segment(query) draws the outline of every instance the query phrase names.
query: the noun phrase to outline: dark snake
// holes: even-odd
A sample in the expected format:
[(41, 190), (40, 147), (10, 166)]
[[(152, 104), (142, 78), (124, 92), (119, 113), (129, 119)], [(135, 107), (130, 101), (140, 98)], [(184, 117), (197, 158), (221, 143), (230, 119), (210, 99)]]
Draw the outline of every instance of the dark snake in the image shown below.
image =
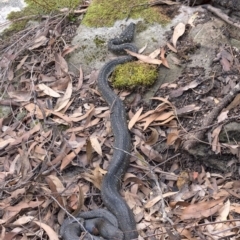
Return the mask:
[[(110, 115), (111, 125), (115, 140), (113, 156), (107, 172), (103, 179), (101, 190), (101, 195), (103, 202), (109, 211), (101, 209), (78, 214), (76, 217), (82, 223), (82, 227), (73, 219), (69, 218), (64, 221), (61, 227), (60, 233), (65, 240), (78, 240), (81, 232), (86, 230), (91, 234), (87, 234), (87, 239), (122, 239), (127, 240), (136, 239), (138, 236), (136, 229), (136, 224), (133, 213), (120, 194), (120, 184), (123, 177), (126, 172), (129, 165), (129, 153), (131, 150), (131, 140), (127, 125), (126, 113), (124, 104), (120, 99), (113, 91), (109, 85), (108, 80), (109, 77), (117, 65), (132, 61), (136, 58), (130, 55), (126, 55), (112, 60), (105, 64), (100, 71), (98, 78), (98, 88), (100, 93), (109, 106), (111, 111)], [(137, 53), (137, 48), (129, 42), (133, 40), (135, 28), (135, 23), (130, 23), (118, 38), (114, 38), (108, 42), (108, 49), (117, 54), (126, 54), (124, 48)], [(92, 235), (96, 235), (99, 234), (102, 238)], [(115, 216), (118, 221), (114, 220)]]

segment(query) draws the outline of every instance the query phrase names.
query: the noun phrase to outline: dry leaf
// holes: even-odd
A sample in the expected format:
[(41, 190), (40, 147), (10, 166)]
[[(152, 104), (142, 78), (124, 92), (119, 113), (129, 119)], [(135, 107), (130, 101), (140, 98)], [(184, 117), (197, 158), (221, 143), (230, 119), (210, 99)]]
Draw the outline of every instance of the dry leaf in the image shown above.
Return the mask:
[(218, 123), (219, 123), (227, 119), (228, 119), (228, 112), (230, 111), (226, 110), (224, 111), (222, 111), (218, 117), (217, 120), (218, 118)]
[(198, 16), (198, 12), (196, 12), (189, 18), (188, 23), (188, 24), (192, 26), (192, 27), (196, 27), (195, 26), (193, 23), (197, 17)]
[(34, 40), (32, 46), (27, 49), (32, 50), (37, 48), (41, 46), (46, 44), (48, 40), (46, 37), (47, 36), (43, 36), (43, 35), (39, 37)]
[(49, 240), (59, 240), (58, 235), (51, 227), (46, 224), (42, 222), (36, 221), (32, 221), (40, 227), (44, 229), (44, 230), (47, 234), (49, 238)]
[(143, 107), (141, 107), (134, 115), (131, 119), (128, 124), (128, 129), (131, 130), (132, 128), (138, 120), (138, 119), (140, 116), (143, 110)]
[(64, 58), (59, 54), (57, 52), (55, 55), (55, 64), (56, 74), (59, 76), (66, 75), (64, 74), (68, 73), (68, 65)]
[(129, 55), (133, 56), (146, 63), (159, 65), (163, 62), (161, 60), (157, 59), (152, 59), (151, 57), (144, 55), (133, 52), (129, 50), (125, 49), (125, 50)]
[(162, 61), (162, 63), (165, 67), (169, 68), (169, 65), (166, 58), (165, 59), (165, 54), (166, 52), (164, 48), (161, 49), (161, 53), (160, 57)]
[(61, 97), (60, 96), (60, 94), (53, 90), (51, 88), (44, 84), (38, 84), (37, 87), (47, 95), (57, 98)]
[(158, 141), (159, 135), (158, 131), (154, 128), (150, 128), (151, 130), (151, 134), (149, 138), (144, 142), (149, 145), (153, 145)]
[(190, 205), (184, 209), (180, 217), (182, 219), (180, 220), (195, 219), (199, 219), (206, 218), (215, 214), (223, 205), (223, 203), (225, 199), (225, 197), (224, 197), (217, 200), (212, 200), (204, 202), (193, 204)]
[(185, 24), (181, 23), (178, 23), (174, 30), (173, 36), (172, 39), (173, 45), (176, 49), (177, 40), (179, 39), (179, 37), (183, 35), (185, 31)]
[(57, 102), (54, 110), (57, 112), (61, 110), (67, 105), (70, 100), (72, 93), (72, 83), (73, 82), (69, 81), (68, 86), (65, 93), (63, 97), (59, 98)]
[(219, 135), (221, 131), (223, 125), (221, 125), (219, 126), (213, 130), (212, 137), (213, 141), (212, 139), (212, 150), (217, 154), (221, 152), (221, 147), (219, 141)]
[(25, 62), (29, 55), (26, 55), (26, 57), (25, 55), (17, 66), (16, 69), (19, 70)]
[(90, 139), (91, 145), (96, 152), (101, 156), (102, 156), (102, 151), (101, 146), (96, 136), (91, 136)]
[(167, 43), (168, 48), (172, 51), (176, 53), (177, 53), (177, 49), (173, 47), (170, 43)]

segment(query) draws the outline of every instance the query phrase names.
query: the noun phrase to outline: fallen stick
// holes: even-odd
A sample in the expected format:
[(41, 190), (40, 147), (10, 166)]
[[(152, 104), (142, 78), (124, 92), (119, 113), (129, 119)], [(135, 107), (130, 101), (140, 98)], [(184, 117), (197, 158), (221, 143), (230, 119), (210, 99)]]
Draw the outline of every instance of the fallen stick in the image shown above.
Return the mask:
[(208, 4), (204, 5), (201, 7), (204, 8), (213, 13), (221, 19), (227, 23), (240, 29), (240, 22), (230, 17), (224, 13), (221, 9), (217, 8), (214, 7)]

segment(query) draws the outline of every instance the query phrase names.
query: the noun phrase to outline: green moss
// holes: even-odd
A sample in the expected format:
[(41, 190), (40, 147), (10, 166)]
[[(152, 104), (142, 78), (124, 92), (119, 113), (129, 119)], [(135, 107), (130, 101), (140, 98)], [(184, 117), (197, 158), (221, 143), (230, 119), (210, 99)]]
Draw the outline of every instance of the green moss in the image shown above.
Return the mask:
[(167, 16), (159, 12), (158, 8), (148, 6), (148, 0), (131, 0), (133, 1), (125, 0), (93, 0), (89, 7), (87, 12), (82, 22), (85, 25), (91, 27), (95, 27), (112, 26), (116, 20), (121, 20), (130, 17), (134, 19), (143, 18), (146, 23), (155, 23), (166, 24), (171, 20)]
[(39, 13), (48, 13), (52, 12), (57, 11), (62, 8), (66, 8), (73, 9), (77, 7), (82, 1), (76, 0), (26, 0), (26, 3), (33, 9), (37, 9)]
[(157, 78), (158, 77), (158, 73), (157, 66), (155, 65), (146, 64), (135, 62), (130, 62), (117, 66), (113, 73), (111, 78), (112, 80), (113, 87), (122, 89), (122, 88), (126, 89), (130, 89), (134, 88), (138, 86), (149, 86), (153, 84)]

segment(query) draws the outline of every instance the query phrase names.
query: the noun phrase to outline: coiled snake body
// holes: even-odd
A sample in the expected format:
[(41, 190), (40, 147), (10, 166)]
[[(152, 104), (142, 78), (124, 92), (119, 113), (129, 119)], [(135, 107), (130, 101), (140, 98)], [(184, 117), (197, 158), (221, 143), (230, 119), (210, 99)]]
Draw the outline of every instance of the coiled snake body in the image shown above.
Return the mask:
[[(127, 125), (125, 108), (123, 103), (110, 87), (108, 83), (108, 78), (109, 76), (117, 65), (122, 64), (136, 59), (130, 55), (119, 57), (105, 64), (100, 71), (98, 78), (98, 88), (102, 96), (109, 106), (111, 111), (111, 124), (115, 140), (114, 145), (114, 150), (112, 160), (109, 166), (107, 174), (104, 177), (101, 189), (102, 200), (107, 208), (116, 218), (121, 231), (116, 230), (116, 233), (113, 233), (118, 226), (114, 226), (104, 212), (98, 216), (88, 218), (87, 216), (88, 212), (84, 213), (80, 213), (77, 217), (79, 219), (84, 219), (85, 223), (84, 227), (92, 234), (97, 229), (98, 233), (106, 235), (102, 237), (109, 239), (121, 239), (128, 240), (137, 238), (138, 235), (136, 229), (136, 225), (133, 213), (121, 196), (119, 192), (120, 186), (120, 182), (126, 171), (129, 165), (129, 154), (127, 154), (131, 149), (131, 141)], [(134, 45), (130, 44), (134, 36), (135, 24), (131, 23), (129, 25), (118, 38), (113, 39), (108, 42), (108, 49), (113, 52), (118, 53), (125, 53), (124, 49), (127, 49), (137, 53), (137, 49)], [(75, 221), (71, 219), (66, 219), (63, 224), (60, 232), (65, 240), (72, 240), (77, 239), (82, 229), (80, 229)], [(108, 236), (104, 231), (111, 232), (115, 236)], [(90, 236), (89, 239), (98, 239), (100, 238)], [(94, 219), (91, 223), (89, 219)], [(108, 226), (111, 222), (111, 227)], [(98, 224), (93, 223), (94, 221)], [(99, 221), (96, 220), (97, 217)]]

